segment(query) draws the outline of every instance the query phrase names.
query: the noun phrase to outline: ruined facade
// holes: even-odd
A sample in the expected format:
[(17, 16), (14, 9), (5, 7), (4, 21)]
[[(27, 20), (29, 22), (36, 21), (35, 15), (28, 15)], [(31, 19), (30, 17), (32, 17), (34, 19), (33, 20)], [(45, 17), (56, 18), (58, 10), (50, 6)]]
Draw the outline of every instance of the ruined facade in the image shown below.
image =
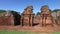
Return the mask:
[(48, 6), (46, 5), (44, 6), (42, 6), (41, 11), (41, 24), (42, 26), (45, 25), (43, 26), (49, 25), (47, 24), (53, 25), (53, 20), (51, 14), (51, 12)]
[(3, 25), (11, 26), (20, 25), (20, 16), (17, 12), (13, 11), (7, 11), (9, 12), (0, 13), (0, 23), (1, 27)]
[(51, 14), (53, 18), (55, 23), (58, 25), (60, 25), (60, 10), (56, 11), (51, 13)]
[(24, 25), (27, 26), (32, 26), (33, 20), (33, 6), (28, 6), (28, 7), (24, 9), (24, 11), (21, 15), (21, 25), (24, 26)]
[(9, 12), (3, 12), (5, 13), (1, 13), (0, 18), (0, 25), (5, 25), (9, 26), (9, 25), (13, 26), (14, 24), (14, 19), (13, 15)]
[[(33, 26), (34, 24), (37, 24), (42, 26), (52, 25), (53, 26), (55, 20), (52, 15), (53, 15), (53, 13), (51, 14), (51, 11), (47, 5), (45, 5), (41, 7), (41, 14), (40, 15), (37, 15), (36, 16), (33, 14), (33, 6), (28, 6), (24, 9), (24, 12), (22, 14), (19, 14), (16, 12), (13, 11), (12, 12), (7, 12), (4, 14), (4, 16), (0, 16), (0, 25), (9, 25), (9, 26), (21, 25), (21, 26)], [(58, 20), (57, 20), (57, 24), (59, 24), (60, 21), (60, 18), (59, 18), (60, 16), (58, 16), (58, 18), (57, 18)], [(2, 15), (3, 15), (3, 14)]]

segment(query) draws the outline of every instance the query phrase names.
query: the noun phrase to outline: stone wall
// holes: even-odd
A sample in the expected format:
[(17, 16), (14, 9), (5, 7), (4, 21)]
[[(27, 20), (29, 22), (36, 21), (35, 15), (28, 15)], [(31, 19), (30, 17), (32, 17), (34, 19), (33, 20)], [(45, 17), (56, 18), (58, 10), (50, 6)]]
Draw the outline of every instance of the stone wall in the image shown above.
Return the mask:
[[(55, 12), (53, 13), (52, 14), (48, 6), (46, 5), (45, 5), (41, 7), (41, 14), (40, 15), (36, 15), (36, 17), (33, 13), (33, 6), (27, 6), (24, 10), (24, 11), (20, 16), (17, 12), (13, 12), (12, 10), (12, 13), (10, 12), (1, 13), (0, 16), (0, 25), (7, 25), (12, 26), (16, 25), (27, 26), (33, 26), (33, 25), (38, 23), (38, 24), (42, 26), (46, 26), (48, 24), (49, 25), (53, 25), (54, 22), (53, 21), (54, 19), (55, 23), (60, 24), (60, 18), (59, 20), (60, 16), (59, 18), (60, 14), (59, 15), (60, 11), (59, 10), (56, 14)], [(57, 20), (55, 22), (56, 16), (57, 14)]]
[(10, 13), (4, 12), (6, 13), (0, 13), (3, 15), (0, 15), (0, 25), (15, 25), (13, 24), (14, 22), (14, 18), (12, 14)]
[(26, 8), (25, 9), (21, 16), (21, 25), (30, 26), (32, 26), (32, 23), (33, 19), (32, 21), (33, 14), (33, 10), (32, 12), (33, 8), (32, 6), (29, 6)]
[(41, 25), (44, 26), (42, 25), (46, 26), (47, 24), (52, 25), (53, 24), (53, 20), (51, 14), (51, 12), (48, 6), (47, 5), (43, 5), (45, 6), (42, 6), (41, 11)]

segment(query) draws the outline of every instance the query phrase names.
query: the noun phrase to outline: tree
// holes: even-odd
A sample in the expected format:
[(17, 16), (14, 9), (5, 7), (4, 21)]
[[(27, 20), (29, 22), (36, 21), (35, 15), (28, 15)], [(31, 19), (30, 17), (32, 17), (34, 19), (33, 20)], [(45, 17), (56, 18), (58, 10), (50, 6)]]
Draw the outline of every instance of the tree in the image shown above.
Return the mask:
[(7, 12), (4, 10), (0, 10), (0, 13)]
[(55, 12), (60, 11), (60, 9), (56, 9), (51, 12)]
[(38, 12), (37, 11), (37, 15), (40, 15), (42, 13)]

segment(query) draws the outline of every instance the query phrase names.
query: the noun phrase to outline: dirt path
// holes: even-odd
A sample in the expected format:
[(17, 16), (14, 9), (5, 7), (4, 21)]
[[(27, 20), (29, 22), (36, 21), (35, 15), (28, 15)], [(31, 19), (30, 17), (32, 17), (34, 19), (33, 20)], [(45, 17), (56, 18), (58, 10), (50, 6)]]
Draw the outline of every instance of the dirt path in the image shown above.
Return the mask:
[(30, 27), (28, 26), (22, 26), (24, 27), (18, 26), (0, 26), (0, 30), (11, 30), (22, 31), (36, 31), (45, 32), (49, 32), (60, 31), (60, 26), (52, 26), (54, 27), (50, 26), (43, 27), (37, 26)]

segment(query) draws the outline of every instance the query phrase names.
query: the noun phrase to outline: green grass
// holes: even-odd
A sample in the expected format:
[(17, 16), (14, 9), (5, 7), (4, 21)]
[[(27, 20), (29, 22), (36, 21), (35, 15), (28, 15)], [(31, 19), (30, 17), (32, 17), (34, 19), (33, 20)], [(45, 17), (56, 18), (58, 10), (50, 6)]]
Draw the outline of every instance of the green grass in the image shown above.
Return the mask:
[(60, 32), (51, 32), (51, 34), (60, 34)]
[(4, 30), (0, 30), (0, 34), (60, 34), (60, 32), (33, 32), (21, 31), (14, 31), (10, 30), (8, 31)]

